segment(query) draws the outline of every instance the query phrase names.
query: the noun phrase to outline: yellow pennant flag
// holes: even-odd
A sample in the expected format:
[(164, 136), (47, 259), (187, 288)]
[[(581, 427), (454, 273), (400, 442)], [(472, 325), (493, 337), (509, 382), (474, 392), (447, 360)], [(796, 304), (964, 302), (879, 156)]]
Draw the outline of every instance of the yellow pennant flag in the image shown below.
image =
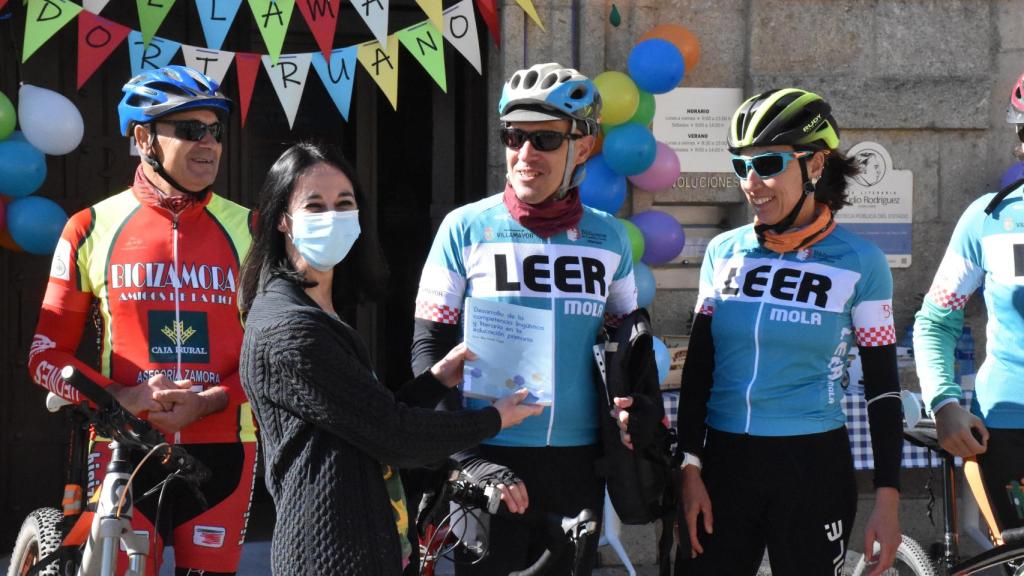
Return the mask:
[(516, 0), (517, 3), (542, 30), (546, 31), (543, 24), (540, 19), (534, 6), (532, 0)]
[(395, 41), (394, 35), (390, 35), (386, 39), (388, 49), (383, 48), (379, 42), (375, 40), (358, 45), (357, 58), (378, 85), (390, 102), (394, 110), (397, 110), (398, 72), (399, 54), (399, 43)]
[(443, 30), (444, 28), (443, 11), (442, 0), (416, 0), (416, 2), (428, 17), (431, 23), (439, 30)]

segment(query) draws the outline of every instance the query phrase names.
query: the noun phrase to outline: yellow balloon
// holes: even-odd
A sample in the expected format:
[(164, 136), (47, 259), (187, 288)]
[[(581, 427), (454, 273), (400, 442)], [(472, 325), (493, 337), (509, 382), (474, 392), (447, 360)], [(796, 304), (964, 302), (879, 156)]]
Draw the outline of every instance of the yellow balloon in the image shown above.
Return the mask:
[(602, 99), (602, 104), (601, 122), (603, 126), (615, 126), (629, 121), (636, 112), (640, 100), (639, 91), (632, 79), (627, 74), (617, 71), (605, 71), (598, 75), (594, 80)]

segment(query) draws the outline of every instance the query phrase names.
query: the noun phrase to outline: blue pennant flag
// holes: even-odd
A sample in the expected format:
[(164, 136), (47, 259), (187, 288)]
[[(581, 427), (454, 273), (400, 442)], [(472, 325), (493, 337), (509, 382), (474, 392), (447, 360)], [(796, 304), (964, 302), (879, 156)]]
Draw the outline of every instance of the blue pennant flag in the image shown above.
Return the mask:
[(312, 63), (335, 104), (346, 121), (348, 120), (355, 73), (356, 69), (357, 45), (348, 47), (336, 49), (331, 52), (330, 63), (326, 60), (321, 52), (313, 52)]
[(171, 40), (159, 37), (153, 37), (148, 46), (144, 46), (141, 32), (133, 30), (128, 36), (128, 44), (130, 56), (132, 75), (136, 76), (145, 70), (157, 69), (168, 65), (180, 48), (180, 44)]
[(207, 47), (216, 50), (220, 50), (227, 34), (235, 18), (243, 0), (195, 0), (196, 6), (199, 13)]

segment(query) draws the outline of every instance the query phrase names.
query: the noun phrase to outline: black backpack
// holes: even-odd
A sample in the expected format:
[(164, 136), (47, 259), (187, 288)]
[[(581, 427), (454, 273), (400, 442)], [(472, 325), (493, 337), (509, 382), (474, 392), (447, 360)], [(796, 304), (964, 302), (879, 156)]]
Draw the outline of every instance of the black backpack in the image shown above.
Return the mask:
[[(640, 308), (626, 316), (616, 328), (603, 330), (594, 349), (600, 379), (598, 385), (600, 431), (604, 452), (597, 464), (597, 474), (606, 478), (608, 495), (623, 524), (648, 524), (675, 510), (671, 478), (672, 459), (670, 454), (671, 434), (666, 424), (653, 349), (653, 337), (649, 315), (645, 309)], [(634, 451), (622, 444), (617, 422), (611, 417), (612, 397), (634, 396), (634, 408), (629, 409), (632, 423), (638, 428), (632, 432)]]

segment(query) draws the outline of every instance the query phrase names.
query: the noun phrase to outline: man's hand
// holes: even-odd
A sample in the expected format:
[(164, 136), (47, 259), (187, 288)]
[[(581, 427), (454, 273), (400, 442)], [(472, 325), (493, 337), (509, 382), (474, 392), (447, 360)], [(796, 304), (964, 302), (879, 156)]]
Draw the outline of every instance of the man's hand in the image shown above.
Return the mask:
[(965, 410), (957, 403), (951, 402), (941, 407), (935, 414), (936, 428), (938, 440), (942, 448), (953, 455), (963, 458), (971, 457), (986, 451), (989, 434), (981, 419)]
[(460, 343), (447, 353), (445, 357), (432, 366), (430, 370), (434, 377), (444, 385), (449, 388), (453, 388), (461, 383), (463, 379), (463, 374), (464, 364), (466, 360), (474, 360), (478, 357), (467, 347), (465, 343)]
[(165, 433), (176, 433), (209, 414), (223, 408), (227, 403), (226, 393), (217, 388), (198, 392), (192, 390), (193, 383), (190, 379), (174, 382), (176, 389), (159, 391), (154, 394), (156, 400), (169, 407), (163, 411), (150, 413), (149, 420), (152, 424)]
[[(876, 488), (876, 500), (874, 508), (865, 526), (864, 545), (866, 558), (865, 563), (872, 568), (867, 576), (879, 576), (893, 565), (902, 537), (900, 531), (898, 514), (899, 504), (899, 492), (895, 488), (887, 487)], [(876, 556), (874, 552), (874, 545), (876, 541), (880, 546), (880, 553)]]
[(170, 409), (170, 404), (166, 404), (155, 398), (158, 391), (178, 389), (175, 383), (162, 373), (149, 378), (145, 384), (133, 386), (128, 386), (117, 384), (111, 384), (107, 389), (122, 406), (135, 416), (144, 417), (146, 412), (158, 412)]
[(697, 536), (698, 532), (697, 525), (698, 516), (703, 516), (703, 529), (708, 534), (713, 534), (713, 516), (711, 502), (701, 475), (701, 470), (695, 466), (686, 466), (682, 471), (682, 498), (684, 515), (692, 550), (691, 555), (695, 557), (703, 552), (703, 548)]
[(523, 514), (529, 506), (529, 499), (525, 483), (520, 481), (515, 483), (509, 484), (500, 483), (495, 486), (500, 490), (501, 500), (505, 502), (506, 508), (512, 513)]
[(615, 397), (613, 400), (613, 407), (611, 413), (612, 418), (616, 421), (619, 428), (620, 438), (622, 444), (632, 451), (634, 448), (631, 437), (628, 430), (630, 414), (628, 410), (633, 404), (633, 397)]

